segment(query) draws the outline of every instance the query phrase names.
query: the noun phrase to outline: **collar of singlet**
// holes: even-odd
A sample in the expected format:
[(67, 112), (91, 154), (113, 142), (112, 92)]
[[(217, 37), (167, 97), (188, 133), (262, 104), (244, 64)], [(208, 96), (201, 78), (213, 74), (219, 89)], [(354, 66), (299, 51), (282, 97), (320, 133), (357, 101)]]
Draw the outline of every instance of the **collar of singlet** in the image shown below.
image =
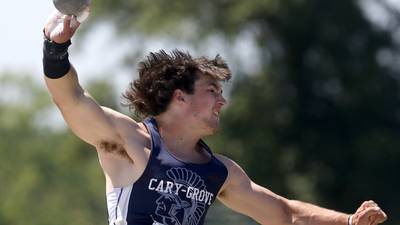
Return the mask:
[[(144, 123), (147, 125), (151, 125), (147, 127), (150, 129), (149, 132), (153, 132), (153, 131), (157, 133), (160, 139), (162, 139), (160, 134), (159, 133), (158, 125), (157, 122), (154, 117), (149, 117), (144, 120)], [(212, 156), (213, 156), (213, 154), (209, 146), (201, 139), (200, 139), (198, 143), (198, 145), (204, 149)]]

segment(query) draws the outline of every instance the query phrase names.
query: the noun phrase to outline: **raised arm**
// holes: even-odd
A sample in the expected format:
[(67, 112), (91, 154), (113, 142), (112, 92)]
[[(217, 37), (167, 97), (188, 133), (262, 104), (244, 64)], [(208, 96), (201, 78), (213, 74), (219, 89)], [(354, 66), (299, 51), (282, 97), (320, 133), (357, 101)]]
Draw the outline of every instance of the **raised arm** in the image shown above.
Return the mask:
[(122, 144), (122, 140), (116, 128), (116, 121), (121, 118), (129, 120), (122, 115), (110, 109), (100, 107), (90, 95), (80, 86), (76, 72), (73, 66), (69, 63), (67, 49), (70, 43), (71, 38), (80, 24), (74, 17), (65, 16), (55, 11), (49, 18), (45, 26), (44, 31), (45, 38), (44, 45), (44, 56), (43, 60), (45, 77), (46, 84), (54, 101), (61, 112), (67, 123), (74, 133), (83, 140), (97, 147), (104, 141)]
[(352, 225), (375, 225), (381, 223), (386, 220), (386, 215), (373, 201), (364, 202), (350, 220), (350, 215), (323, 208), (304, 202), (294, 200), (290, 200), (278, 195), (263, 187), (258, 185), (251, 181), (243, 170), (233, 161), (223, 156), (219, 156), (220, 160), (228, 167), (228, 177), (218, 197), (220, 201), (230, 208), (236, 211), (246, 215), (252, 218), (259, 223), (265, 225), (284, 225), (288, 224), (305, 225), (348, 225), (350, 221)]

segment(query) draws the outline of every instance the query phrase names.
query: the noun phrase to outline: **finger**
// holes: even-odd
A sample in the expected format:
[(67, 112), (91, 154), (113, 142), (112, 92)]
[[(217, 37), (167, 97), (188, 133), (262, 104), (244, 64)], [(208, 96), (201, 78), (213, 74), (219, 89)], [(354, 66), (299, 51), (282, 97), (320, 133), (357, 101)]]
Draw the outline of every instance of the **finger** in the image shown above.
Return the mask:
[(58, 18), (58, 13), (57, 15), (58, 12), (59, 11), (55, 10), (47, 17), (46, 22), (48, 22), (54, 20), (56, 18)]
[(74, 31), (80, 26), (80, 22), (78, 21), (76, 16), (72, 16), (71, 20), (70, 21), (70, 28)]
[(65, 31), (70, 29), (71, 17), (72, 16), (65, 16), (63, 22), (63, 27), (64, 31)]
[(377, 204), (373, 202), (371, 205), (375, 205), (375, 206), (371, 208), (377, 211), (376, 212), (375, 214), (371, 216), (374, 220), (373, 222), (380, 223), (384, 222), (387, 218), (387, 216), (383, 210), (381, 209), (380, 208)]
[(360, 208), (364, 209), (370, 207), (377, 207), (377, 205), (374, 201), (370, 200), (368, 201), (364, 201), (361, 206)]
[(360, 220), (364, 219), (366, 220), (371, 216), (372, 216), (381, 212), (380, 208), (378, 207), (374, 207), (372, 208), (368, 208), (362, 212), (361, 211), (359, 218), (360, 216)]
[(378, 224), (376, 220), (378, 220), (376, 218), (372, 217), (370, 217), (369, 220), (368, 224), (373, 225), (377, 225)]
[(44, 29), (46, 36), (50, 36), (50, 34), (49, 34), (57, 25), (57, 24), (61, 22), (61, 19), (62, 15), (56, 10), (54, 10), (49, 16), (46, 21), (45, 24)]
[(368, 203), (367, 204), (370, 206), (378, 207), (377, 203), (373, 202), (375, 201), (370, 200), (366, 202)]
[(364, 201), (361, 205), (357, 210), (357, 211), (361, 211), (367, 208), (369, 205), (370, 204), (369, 201)]
[(372, 219), (371, 219), (369, 224), (374, 225), (376, 225), (384, 222), (385, 220), (386, 222), (386, 218), (385, 218), (381, 216), (378, 216), (376, 217)]
[(382, 223), (387, 220), (387, 216), (382, 210), (378, 215), (376, 220), (378, 224), (379, 223)]
[(369, 222), (370, 220), (369, 224), (373, 225), (377, 225), (384, 222), (386, 219), (386, 218), (382, 216), (384, 215), (378, 215), (378, 216), (370, 218)]

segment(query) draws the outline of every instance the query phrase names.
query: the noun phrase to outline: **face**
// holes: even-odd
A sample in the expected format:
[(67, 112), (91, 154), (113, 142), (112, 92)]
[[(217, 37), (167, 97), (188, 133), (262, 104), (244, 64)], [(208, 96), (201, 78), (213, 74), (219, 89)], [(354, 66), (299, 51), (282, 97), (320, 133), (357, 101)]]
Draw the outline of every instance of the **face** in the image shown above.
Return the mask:
[(188, 119), (190, 118), (193, 125), (196, 126), (195, 129), (199, 129), (204, 132), (203, 135), (209, 135), (215, 133), (219, 129), (220, 125), (219, 117), (222, 107), (227, 103), (222, 94), (222, 86), (220, 82), (207, 75), (199, 74), (199, 78), (195, 81), (194, 88), (194, 94), (185, 94), (185, 101), (187, 101), (187, 111)]
[(173, 224), (178, 224), (182, 224), (182, 220), (187, 212), (190, 208), (190, 204), (188, 202), (180, 200), (180, 199), (171, 195), (162, 195), (156, 200), (157, 207), (155, 212), (157, 216), (161, 217), (164, 223), (167, 224), (167, 223), (168, 219), (170, 222), (168, 224), (172, 224), (171, 222), (175, 222)]
[(169, 216), (168, 212), (169, 213), (171, 209), (171, 208), (174, 204), (175, 203), (173, 198), (166, 196), (162, 196), (155, 202), (157, 203), (157, 207), (156, 211), (157, 215), (164, 216)]

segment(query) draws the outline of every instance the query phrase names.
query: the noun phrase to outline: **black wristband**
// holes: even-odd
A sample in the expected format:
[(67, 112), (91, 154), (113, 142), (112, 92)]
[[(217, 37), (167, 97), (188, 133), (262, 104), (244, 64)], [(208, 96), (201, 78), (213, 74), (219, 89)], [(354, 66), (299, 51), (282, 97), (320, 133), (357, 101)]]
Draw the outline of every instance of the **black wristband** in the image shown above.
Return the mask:
[(60, 78), (67, 74), (71, 66), (68, 57), (68, 48), (71, 44), (70, 40), (62, 44), (56, 43), (50, 40), (45, 37), (43, 47), (43, 68), (45, 76), (49, 78), (54, 79)]

